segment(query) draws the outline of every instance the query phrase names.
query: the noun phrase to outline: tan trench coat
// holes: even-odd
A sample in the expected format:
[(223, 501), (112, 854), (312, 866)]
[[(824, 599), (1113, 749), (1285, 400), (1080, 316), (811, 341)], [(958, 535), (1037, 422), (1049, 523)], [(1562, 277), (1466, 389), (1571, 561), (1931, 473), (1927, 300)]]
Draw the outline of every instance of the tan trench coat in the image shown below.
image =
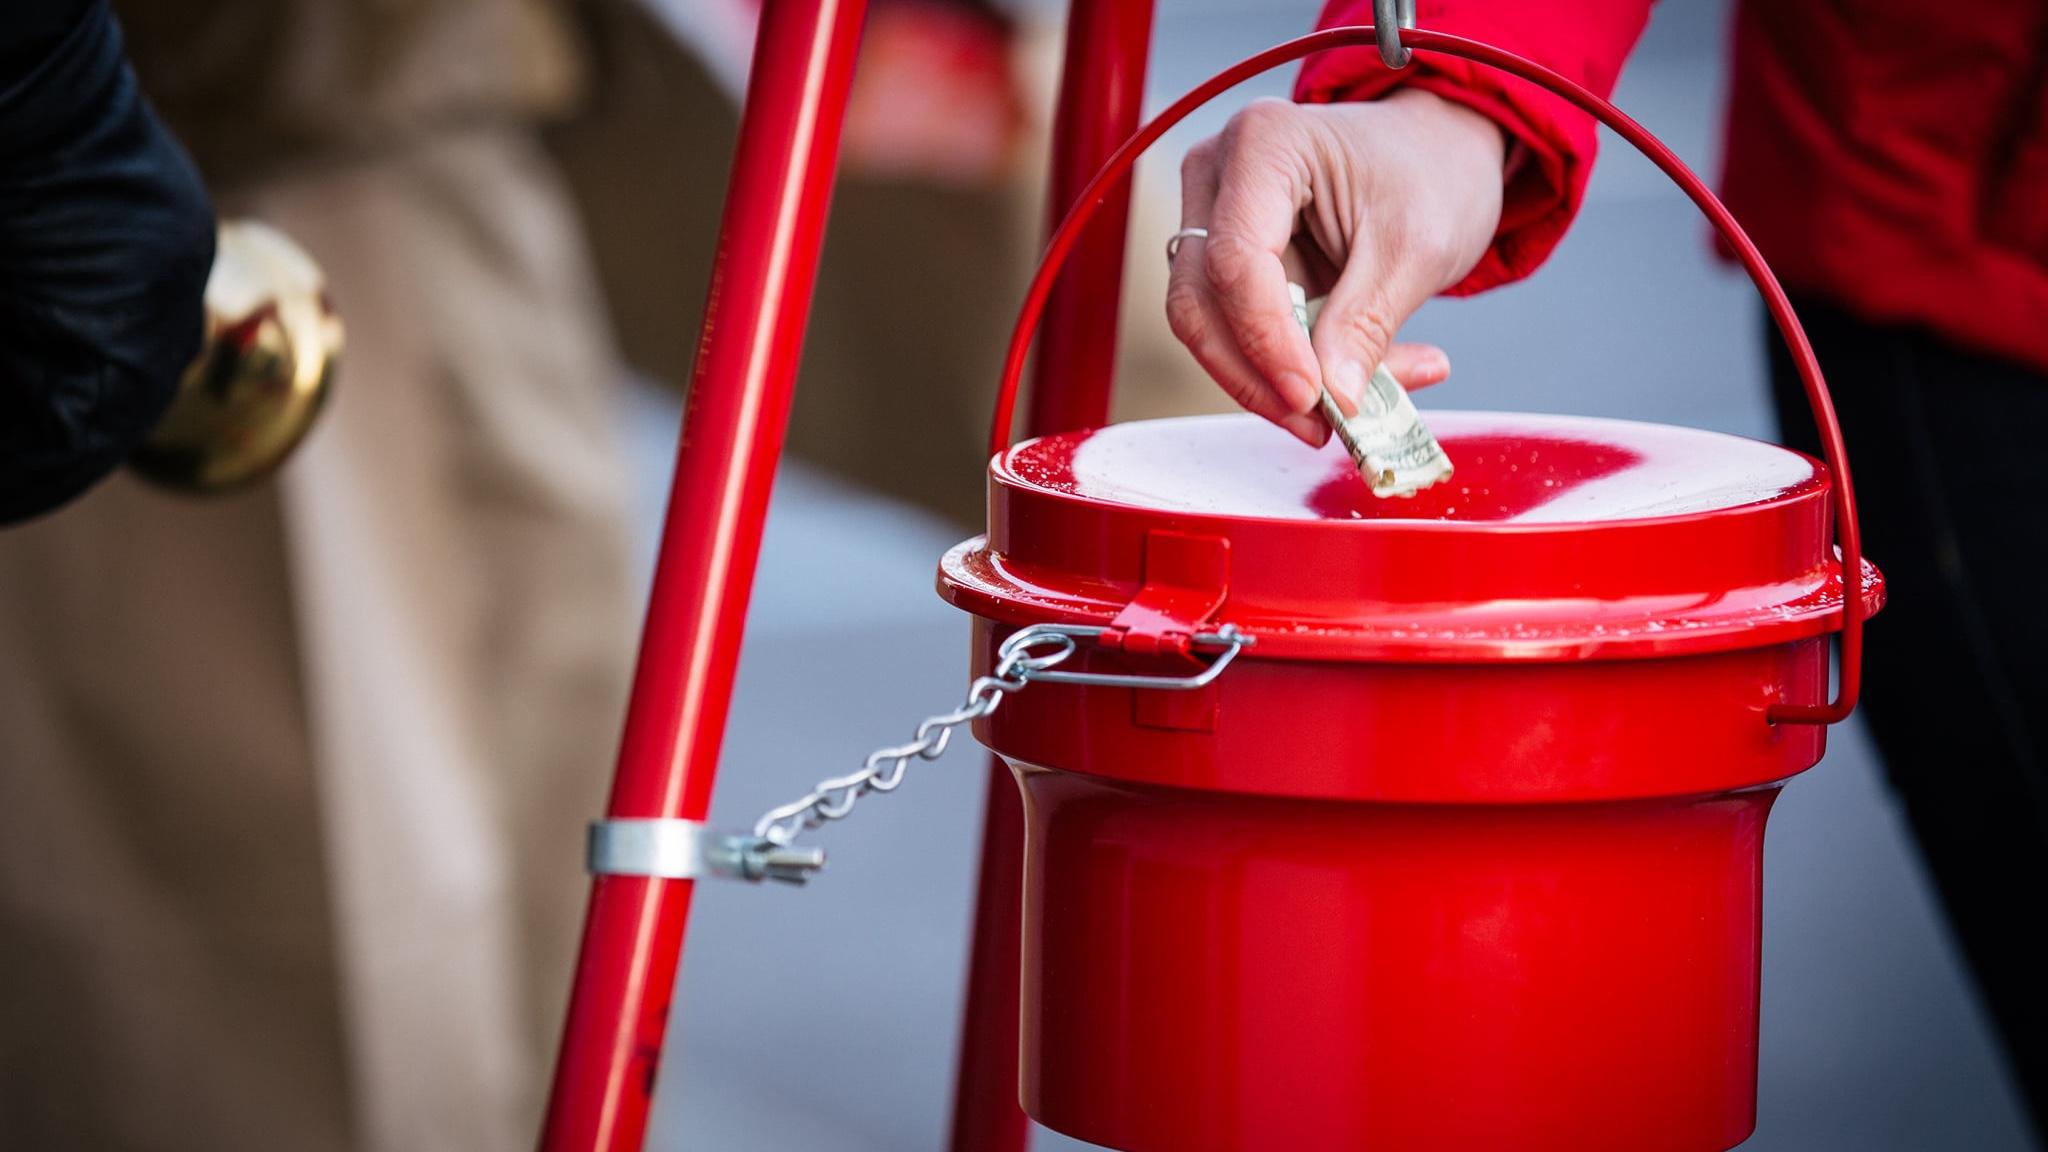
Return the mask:
[(633, 636), (621, 478), (606, 390), (617, 376), (563, 203), (530, 139), (482, 131), (303, 181), (275, 180), (233, 205), (285, 227), (323, 263), (352, 333), (344, 382), (317, 432), (279, 482), (222, 502), (193, 503), (118, 477), (57, 516), (0, 537), (0, 1076), (0, 1132), (36, 1149), (504, 1149), (528, 1145), (580, 906), (579, 818), (599, 805)]
[[(468, 1152), (530, 1145), (581, 910), (580, 835), (607, 782), (633, 640), (621, 468), (609, 392), (621, 375), (612, 334), (647, 372), (677, 378), (694, 340), (734, 120), (728, 102), (637, 10), (608, 4), (590, 12), (604, 83), (573, 123), (581, 56), (554, 7), (524, 0), (122, 0), (143, 83), (207, 168), (224, 212), (260, 216), (296, 236), (326, 268), (350, 347), (324, 423), (276, 481), (224, 500), (193, 503), (119, 476), (58, 515), (0, 536), (0, 1133), (23, 1148)], [(791, 436), (793, 448), (850, 475), (970, 521), (980, 517), (981, 435), (1004, 334), (1039, 227), (1035, 179), (1005, 193), (850, 180), (838, 192)], [(1156, 322), (1171, 201), (1154, 200), (1134, 232), (1122, 413), (1215, 405)], [(574, 198), (584, 200), (613, 317), (604, 316)], [(542, 124), (577, 196), (540, 146)]]
[(620, 376), (573, 211), (532, 125), (572, 98), (575, 59), (548, 9), (507, 0), (289, 0), (273, 3), (164, 1), (121, 5), (144, 84), (200, 156), (224, 213), (265, 218), (300, 240), (324, 267), (350, 335), (342, 379), (322, 424), (278, 481), (226, 500), (193, 503), (119, 476), (61, 512), (0, 539), (0, 1144), (39, 1149), (479, 1150), (530, 1147), (581, 912), (580, 822), (601, 803), (634, 635), (624, 483), (610, 391)]

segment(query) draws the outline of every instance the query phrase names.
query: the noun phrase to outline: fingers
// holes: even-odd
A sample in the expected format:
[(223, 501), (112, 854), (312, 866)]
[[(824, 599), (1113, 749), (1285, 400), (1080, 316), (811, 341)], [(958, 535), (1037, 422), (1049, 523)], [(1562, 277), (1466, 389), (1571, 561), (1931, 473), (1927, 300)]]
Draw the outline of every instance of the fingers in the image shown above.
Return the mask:
[[(1381, 362), (1401, 385), (1410, 392), (1444, 382), (1449, 376), (1450, 366), (1446, 353), (1438, 346), (1423, 344), (1394, 344)], [(1347, 419), (1357, 414), (1361, 406), (1361, 396), (1342, 392), (1333, 388), (1337, 409)]]
[[(1211, 138), (1197, 143), (1188, 150), (1181, 166), (1181, 189), (1182, 193), (1181, 226), (1185, 228), (1207, 228), (1212, 217), (1218, 177), (1218, 157), (1220, 145), (1217, 139)], [(1201, 239), (1190, 243), (1205, 243)]]
[(1429, 344), (1403, 343), (1393, 345), (1382, 361), (1394, 377), (1410, 392), (1444, 382), (1450, 374), (1450, 362), (1443, 348)]
[(1234, 342), (1250, 366), (1264, 378), (1291, 412), (1310, 413), (1316, 405), (1322, 380), (1314, 349), (1292, 313), (1282, 259), (1294, 236), (1298, 214), (1309, 201), (1306, 130), (1293, 106), (1281, 101), (1259, 101), (1238, 112), (1222, 134), (1215, 166), (1215, 188), (1203, 258), (1209, 292)]
[[(1392, 345), (1397, 326), (1438, 287), (1384, 265), (1363, 237), (1348, 235), (1334, 249), (1320, 241), (1295, 247), (1303, 209), (1310, 205), (1320, 144), (1300, 110), (1283, 102), (1265, 100), (1240, 111), (1222, 135), (1191, 148), (1182, 168), (1182, 227), (1207, 229), (1207, 237), (1183, 239), (1173, 258), (1167, 294), (1168, 322), (1201, 364), (1240, 405), (1318, 446), (1329, 434), (1316, 406), (1325, 385), (1337, 394), (1340, 408), (1355, 412), (1373, 367), (1383, 361), (1408, 388), (1426, 387), (1447, 378), (1450, 364), (1441, 350), (1425, 345)], [(1289, 301), (1289, 276), (1299, 283), (1335, 283), (1312, 337), (1303, 332)]]
[(1385, 265), (1354, 249), (1351, 260), (1333, 288), (1318, 317), (1312, 340), (1322, 378), (1348, 412), (1356, 407), (1374, 367), (1384, 361), (1394, 376), (1410, 389), (1436, 383), (1448, 376), (1449, 364), (1441, 350), (1424, 345), (1394, 345), (1394, 337), (1401, 323), (1428, 298), (1429, 290), (1408, 289), (1384, 276)]
[[(1311, 445), (1320, 445), (1329, 435), (1326, 424), (1314, 413), (1296, 406), (1274, 389), (1271, 380), (1244, 355), (1216, 299), (1206, 269), (1206, 240), (1191, 237), (1183, 241), (1174, 257), (1169, 278), (1166, 303), (1168, 319), (1173, 331), (1226, 393), (1247, 410), (1277, 424)], [(1217, 186), (1217, 142), (1211, 139), (1192, 148), (1182, 166), (1182, 227), (1203, 227), (1211, 217)], [(1283, 285), (1279, 299), (1284, 306), (1287, 299)]]
[(1293, 411), (1244, 356), (1228, 333), (1227, 326), (1206, 288), (1199, 267), (1200, 259), (1185, 242), (1176, 258), (1167, 293), (1167, 309), (1172, 328), (1214, 380), (1243, 408), (1280, 426), (1312, 446), (1320, 446), (1328, 436), (1328, 427), (1315, 413)]

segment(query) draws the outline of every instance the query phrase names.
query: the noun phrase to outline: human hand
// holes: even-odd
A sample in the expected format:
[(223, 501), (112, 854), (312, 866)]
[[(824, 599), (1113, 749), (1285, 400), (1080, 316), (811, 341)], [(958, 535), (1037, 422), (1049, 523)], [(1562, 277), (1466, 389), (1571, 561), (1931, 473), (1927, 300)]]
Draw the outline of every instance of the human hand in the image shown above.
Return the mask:
[[(1500, 220), (1505, 139), (1497, 126), (1482, 115), (1422, 90), (1404, 89), (1376, 102), (1309, 106), (1264, 99), (1238, 112), (1221, 133), (1192, 147), (1182, 166), (1182, 227), (1209, 231), (1181, 244), (1174, 258), (1165, 302), (1172, 330), (1239, 404), (1318, 446), (1330, 431), (1315, 409), (1324, 383), (1354, 410), (1374, 366), (1382, 362), (1410, 389), (1437, 383), (1449, 375), (1448, 357), (1433, 346), (1392, 343), (1399, 326), (1427, 299), (1461, 280), (1487, 250)], [(1293, 317), (1286, 285), (1291, 278), (1327, 298), (1311, 341)]]

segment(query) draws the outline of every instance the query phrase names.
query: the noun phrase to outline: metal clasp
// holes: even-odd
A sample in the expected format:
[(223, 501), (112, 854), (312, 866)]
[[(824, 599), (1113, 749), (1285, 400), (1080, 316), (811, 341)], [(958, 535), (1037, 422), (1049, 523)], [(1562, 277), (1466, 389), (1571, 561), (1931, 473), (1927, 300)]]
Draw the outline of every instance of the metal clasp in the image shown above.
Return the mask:
[(1374, 31), (1382, 61), (1390, 69), (1405, 68), (1412, 60), (1412, 52), (1401, 43), (1399, 31), (1416, 27), (1416, 0), (1374, 0)]
[[(1006, 638), (997, 651), (1002, 660), (1046, 645), (1050, 641), (1057, 648), (1018, 666), (1018, 675), (1027, 682), (1053, 683), (1160, 690), (1194, 690), (1210, 685), (1255, 639), (1232, 624), (1224, 624), (1212, 631), (1197, 632), (1189, 637), (1189, 647), (1196, 652), (1217, 652), (1216, 658), (1198, 673), (1182, 676), (1064, 671), (1054, 666), (1076, 651), (1079, 639), (1098, 639), (1113, 630), (1106, 626), (1042, 623), (1026, 627)], [(1041, 656), (1057, 656), (1046, 663)]]
[(801, 886), (826, 863), (823, 849), (782, 846), (759, 837), (716, 832), (701, 822), (678, 819), (603, 819), (590, 824), (587, 843), (587, 869), (594, 875), (694, 879), (713, 877), (758, 883), (767, 879)]

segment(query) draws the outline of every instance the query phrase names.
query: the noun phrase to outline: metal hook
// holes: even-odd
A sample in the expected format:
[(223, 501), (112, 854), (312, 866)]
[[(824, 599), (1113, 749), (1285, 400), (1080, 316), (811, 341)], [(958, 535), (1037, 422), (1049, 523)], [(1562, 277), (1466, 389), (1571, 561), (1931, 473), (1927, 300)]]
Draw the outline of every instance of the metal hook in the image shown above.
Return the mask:
[(1412, 60), (1412, 52), (1400, 42), (1400, 30), (1416, 28), (1416, 0), (1374, 0), (1374, 29), (1382, 62), (1390, 69), (1402, 69)]
[[(1018, 669), (1024, 680), (1036, 683), (1053, 683), (1163, 690), (1190, 690), (1203, 688), (1220, 676), (1244, 649), (1257, 641), (1233, 624), (1223, 624), (1213, 631), (1196, 633), (1187, 639), (1196, 650), (1222, 649), (1215, 659), (1198, 673), (1186, 676), (1058, 671), (1047, 665), (1023, 665)], [(1008, 658), (1012, 653), (1043, 643), (1049, 634), (1082, 639), (1099, 637), (1110, 631), (1106, 626), (1044, 623), (1031, 625), (1012, 634), (998, 649), (999, 656)], [(1070, 646), (1062, 656), (1075, 650)]]

